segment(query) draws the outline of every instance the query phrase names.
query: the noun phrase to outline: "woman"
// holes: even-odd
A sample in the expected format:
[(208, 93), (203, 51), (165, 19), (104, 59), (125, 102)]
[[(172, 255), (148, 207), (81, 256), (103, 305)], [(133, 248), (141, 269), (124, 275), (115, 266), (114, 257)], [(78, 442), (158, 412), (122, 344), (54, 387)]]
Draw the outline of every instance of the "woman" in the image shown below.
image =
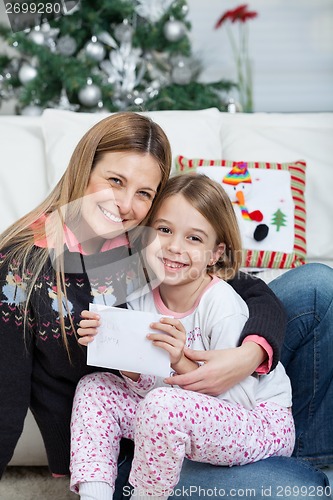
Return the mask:
[[(1, 474), (11, 457), (20, 434), (28, 407), (32, 410), (41, 431), (47, 452), (50, 469), (53, 474), (67, 474), (69, 462), (69, 428), (72, 400), (77, 382), (85, 374), (95, 369), (86, 366), (86, 353), (76, 340), (76, 329), (80, 319), (80, 313), (92, 301), (102, 301), (124, 307), (128, 287), (135, 282), (135, 271), (127, 263), (132, 260), (124, 233), (136, 226), (144, 220), (158, 191), (163, 188), (170, 174), (171, 154), (168, 140), (161, 128), (151, 121), (138, 115), (124, 113), (107, 118), (88, 131), (76, 147), (67, 170), (58, 184), (42, 204), (10, 227), (1, 237), (1, 299), (2, 307), (0, 368), (1, 372), (0, 411), (0, 470)], [(116, 155), (110, 163), (109, 154)]]
[[(77, 382), (83, 375), (99, 369), (86, 366), (85, 350), (76, 342), (76, 329), (80, 319), (79, 315), (92, 301), (124, 306), (127, 294), (136, 286), (136, 256), (132, 254), (125, 233), (137, 225), (143, 224), (153, 202), (169, 177), (171, 161), (170, 145), (163, 131), (148, 118), (132, 113), (118, 113), (110, 116), (90, 129), (77, 145), (64, 176), (43, 203), (13, 225), (1, 235), (0, 288), (1, 311), (0, 352), (1, 385), (0, 392), (0, 475), (10, 460), (21, 432), (28, 406), (32, 411), (41, 431), (46, 448), (51, 472), (56, 475), (68, 474), (69, 458), (69, 430), (72, 401)], [(284, 312), (275, 296), (266, 285), (259, 280), (241, 275), (231, 283), (248, 303), (250, 318), (243, 331), (241, 340), (250, 339), (232, 352), (217, 354), (223, 358), (227, 355), (236, 363), (233, 372), (238, 375), (227, 376), (231, 365), (220, 366), (221, 374), (220, 379), (226, 378), (225, 386), (231, 386), (254, 371), (261, 364), (266, 372), (277, 364), (285, 326)], [(124, 450), (119, 462), (124, 465), (119, 475), (126, 474), (126, 459), (130, 454)], [(298, 295), (307, 295), (308, 285), (298, 289)], [(247, 362), (238, 361), (240, 352), (246, 355)], [(323, 484), (323, 478), (316, 475), (316, 484)], [(300, 472), (295, 469), (295, 483)], [(303, 338), (309, 331), (303, 328)], [(209, 371), (213, 361), (206, 366)]]

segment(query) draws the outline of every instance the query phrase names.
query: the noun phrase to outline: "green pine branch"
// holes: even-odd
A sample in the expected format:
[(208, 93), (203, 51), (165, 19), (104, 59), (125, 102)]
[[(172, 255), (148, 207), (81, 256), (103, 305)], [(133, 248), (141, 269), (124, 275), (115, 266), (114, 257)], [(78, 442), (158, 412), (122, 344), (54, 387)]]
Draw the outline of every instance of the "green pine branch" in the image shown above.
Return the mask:
[(146, 103), (145, 108), (147, 111), (154, 110), (178, 110), (176, 109), (190, 110), (207, 109), (205, 108), (215, 107), (221, 110), (225, 110), (225, 105), (221, 96), (221, 91), (226, 92), (230, 91), (235, 85), (231, 82), (223, 80), (210, 84), (205, 84), (197, 82), (192, 82), (186, 85), (171, 85), (163, 88), (157, 96)]

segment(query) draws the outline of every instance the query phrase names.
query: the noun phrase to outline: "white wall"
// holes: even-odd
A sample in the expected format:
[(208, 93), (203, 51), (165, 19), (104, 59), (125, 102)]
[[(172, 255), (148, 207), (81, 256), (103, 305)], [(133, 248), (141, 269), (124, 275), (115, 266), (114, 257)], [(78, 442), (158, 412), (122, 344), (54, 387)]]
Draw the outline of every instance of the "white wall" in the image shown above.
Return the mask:
[[(253, 59), (254, 77), (254, 95), (255, 111), (300, 112), (333, 111), (333, 0), (249, 0), (249, 8), (258, 12), (258, 17), (249, 21), (251, 54)], [(194, 53), (200, 60), (203, 66), (203, 71), (201, 77), (202, 81), (212, 81), (222, 78), (230, 79), (235, 78), (235, 70), (228, 40), (224, 27), (214, 31), (214, 24), (223, 12), (244, 2), (238, 0), (188, 0), (189, 10), (189, 19), (192, 24), (191, 38)], [(0, 114), (11, 112), (14, 103), (7, 103), (0, 110)], [(0, 22), (6, 20), (2, 0), (0, 0)]]
[[(258, 17), (248, 21), (250, 32), (250, 45), (254, 70), (254, 99), (256, 111), (298, 112), (333, 111), (333, 0), (249, 0), (248, 5), (250, 10), (258, 11)], [(193, 49), (206, 66), (202, 77), (205, 81), (235, 77), (235, 71), (229, 43), (224, 26), (214, 31), (214, 24), (225, 11), (244, 3), (239, 0), (188, 0), (192, 30)]]

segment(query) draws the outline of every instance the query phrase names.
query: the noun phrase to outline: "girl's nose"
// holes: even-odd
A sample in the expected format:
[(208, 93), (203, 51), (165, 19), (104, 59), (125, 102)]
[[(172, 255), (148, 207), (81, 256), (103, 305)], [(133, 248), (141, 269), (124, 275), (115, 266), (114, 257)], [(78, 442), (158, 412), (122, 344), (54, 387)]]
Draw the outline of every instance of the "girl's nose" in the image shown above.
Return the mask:
[(182, 253), (182, 248), (181, 239), (180, 237), (176, 235), (172, 235), (172, 236), (169, 242), (168, 249), (170, 252), (179, 254)]

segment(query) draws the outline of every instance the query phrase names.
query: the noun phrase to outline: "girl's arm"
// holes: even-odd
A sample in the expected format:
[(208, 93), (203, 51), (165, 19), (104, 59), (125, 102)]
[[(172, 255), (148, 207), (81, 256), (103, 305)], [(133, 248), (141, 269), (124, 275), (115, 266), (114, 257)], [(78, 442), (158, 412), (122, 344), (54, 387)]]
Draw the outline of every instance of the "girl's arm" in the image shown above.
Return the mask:
[[(202, 363), (198, 369), (189, 373), (168, 378), (164, 381), (171, 385), (176, 384), (188, 390), (192, 390), (216, 396), (226, 391), (252, 373), (267, 360), (267, 351), (257, 343), (254, 336), (258, 336), (265, 340), (273, 350), (271, 369), (275, 368), (280, 356), (280, 351), (284, 338), (286, 323), (286, 315), (281, 303), (270, 289), (262, 280), (240, 272), (238, 277), (228, 282), (246, 302), (249, 309), (249, 318), (244, 327), (240, 339), (241, 346), (224, 350), (208, 351), (196, 351), (185, 349), (185, 355), (193, 361)], [(255, 340), (242, 343), (245, 338)]]

